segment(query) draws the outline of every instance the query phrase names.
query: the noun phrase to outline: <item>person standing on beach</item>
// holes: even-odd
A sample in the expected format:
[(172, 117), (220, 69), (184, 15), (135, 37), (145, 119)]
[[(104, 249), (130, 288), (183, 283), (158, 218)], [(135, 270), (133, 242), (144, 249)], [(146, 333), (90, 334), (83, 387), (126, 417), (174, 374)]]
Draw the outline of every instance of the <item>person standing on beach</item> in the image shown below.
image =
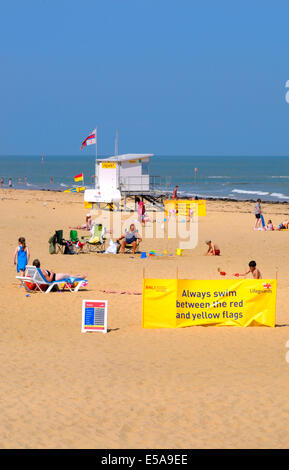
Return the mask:
[(4, 183), (4, 179), (2, 176), (0, 181), (1, 187), (3, 187)]
[(24, 179), (25, 185), (27, 185), (27, 176), (25, 176)]
[(25, 238), (21, 236), (18, 240), (19, 244), (20, 245), (16, 247), (14, 254), (14, 259), (13, 259), (15, 266), (17, 263), (17, 273), (20, 272), (20, 275), (24, 276), (25, 270), (30, 256), (28, 247), (26, 245)]
[(11, 187), (12, 187), (12, 180), (10, 177), (8, 181), (8, 186)]
[(260, 227), (261, 225), (261, 217), (262, 213), (261, 204), (261, 199), (257, 199), (257, 201), (255, 205), (255, 225), (254, 229), (256, 229)]
[(178, 193), (177, 195), (178, 189), (178, 185), (176, 185), (173, 192), (172, 198), (173, 200), (177, 200), (178, 198)]

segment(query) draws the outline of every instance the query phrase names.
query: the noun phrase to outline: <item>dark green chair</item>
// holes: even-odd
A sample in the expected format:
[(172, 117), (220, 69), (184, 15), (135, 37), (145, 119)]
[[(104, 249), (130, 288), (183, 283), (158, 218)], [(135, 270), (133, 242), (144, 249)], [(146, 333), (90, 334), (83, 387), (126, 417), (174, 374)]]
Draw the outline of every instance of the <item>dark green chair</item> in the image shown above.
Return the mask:
[(63, 255), (66, 244), (66, 240), (63, 237), (63, 230), (59, 230), (55, 231), (55, 233), (56, 238), (55, 241), (55, 252), (57, 253), (61, 252)]

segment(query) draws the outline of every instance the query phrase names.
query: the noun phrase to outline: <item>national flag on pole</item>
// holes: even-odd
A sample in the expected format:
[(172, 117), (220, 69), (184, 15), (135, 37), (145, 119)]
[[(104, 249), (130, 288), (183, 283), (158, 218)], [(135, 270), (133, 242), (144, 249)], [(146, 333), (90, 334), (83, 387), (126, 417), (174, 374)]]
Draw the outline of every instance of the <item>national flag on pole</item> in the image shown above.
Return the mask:
[(86, 146), (89, 145), (96, 144), (96, 129), (94, 129), (89, 135), (82, 143), (80, 149), (82, 149)]
[(82, 173), (80, 174), (79, 174), (74, 177), (74, 181), (76, 182), (83, 181), (83, 173)]

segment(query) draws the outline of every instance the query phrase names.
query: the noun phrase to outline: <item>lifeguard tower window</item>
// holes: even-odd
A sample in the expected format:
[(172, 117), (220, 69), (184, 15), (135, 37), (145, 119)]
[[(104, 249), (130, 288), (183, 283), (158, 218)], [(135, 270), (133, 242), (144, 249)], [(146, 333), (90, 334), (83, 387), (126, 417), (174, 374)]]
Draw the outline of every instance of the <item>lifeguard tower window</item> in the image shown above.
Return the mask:
[(142, 175), (149, 175), (149, 163), (148, 161), (146, 162), (147, 161), (142, 161)]

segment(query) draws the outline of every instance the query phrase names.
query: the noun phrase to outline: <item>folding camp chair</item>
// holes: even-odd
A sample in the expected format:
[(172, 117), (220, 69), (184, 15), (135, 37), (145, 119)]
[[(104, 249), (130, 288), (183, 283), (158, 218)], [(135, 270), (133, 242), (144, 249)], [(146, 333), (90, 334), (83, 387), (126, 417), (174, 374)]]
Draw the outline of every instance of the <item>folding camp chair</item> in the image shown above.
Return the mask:
[(73, 245), (76, 249), (77, 247), (78, 252), (83, 252), (83, 249), (85, 245), (85, 241), (83, 240), (79, 240), (77, 231), (75, 230), (71, 230), (70, 233), (70, 241)]
[(78, 234), (76, 230), (70, 230), (70, 241), (73, 243), (77, 243), (79, 241), (78, 236)]
[(63, 255), (66, 244), (66, 240), (63, 237), (63, 230), (59, 230), (55, 231), (56, 238), (55, 243), (55, 253), (61, 252)]
[[(86, 246), (85, 244), (86, 251), (91, 252), (101, 252), (105, 251), (105, 245), (106, 239), (104, 236), (106, 231), (105, 227), (102, 226), (102, 224), (95, 224), (93, 227), (92, 233), (91, 237), (87, 240), (86, 241)], [(85, 236), (81, 239), (85, 240)]]
[[(132, 253), (133, 251), (133, 245), (128, 243), (126, 243), (125, 250), (126, 253)], [(139, 252), (138, 251), (139, 241), (138, 239), (136, 242), (136, 249), (135, 253)], [(127, 230), (126, 228), (125, 233), (128, 233), (128, 229)], [(137, 233), (137, 230), (136, 231)]]
[(60, 287), (63, 290), (67, 289), (71, 292), (77, 292), (83, 285), (83, 287), (87, 285), (87, 280), (80, 278), (70, 278), (64, 279), (57, 281), (50, 282), (45, 278), (40, 269), (34, 266), (26, 266), (25, 276), (16, 276), (16, 278), (20, 280), (22, 284), (28, 292), (37, 291), (48, 293), (52, 291), (55, 287), (58, 291)]

